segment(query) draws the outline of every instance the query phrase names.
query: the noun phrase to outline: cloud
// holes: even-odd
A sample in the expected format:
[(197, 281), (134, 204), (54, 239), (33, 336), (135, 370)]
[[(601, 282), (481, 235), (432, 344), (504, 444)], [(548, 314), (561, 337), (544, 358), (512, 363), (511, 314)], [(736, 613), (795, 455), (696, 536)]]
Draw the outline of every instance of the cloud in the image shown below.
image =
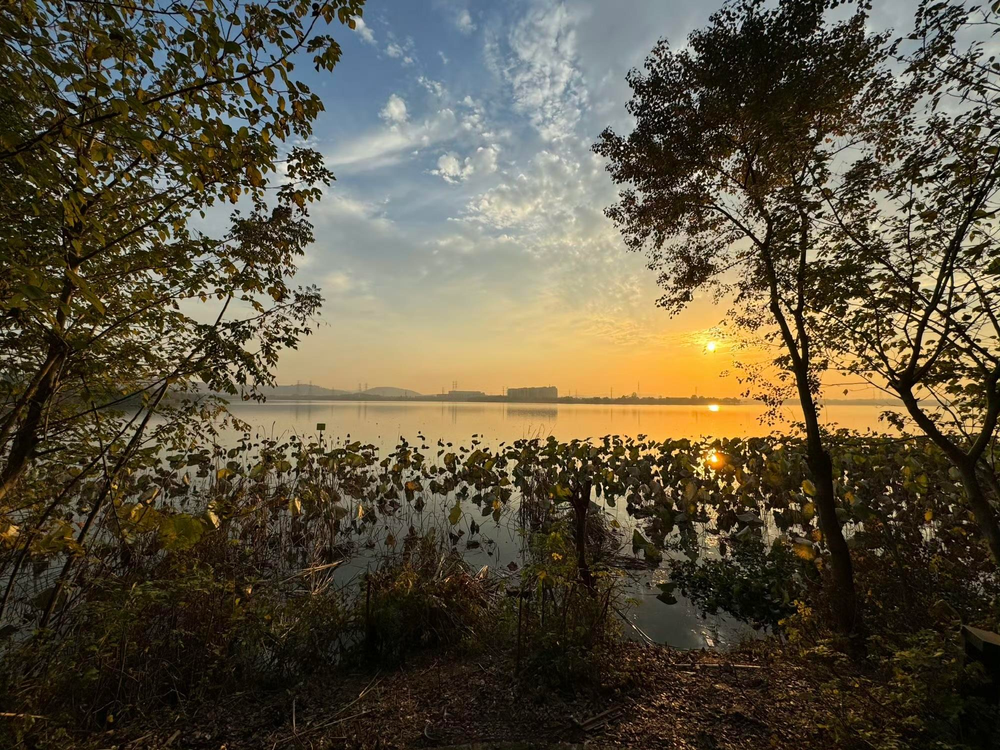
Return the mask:
[(361, 17), (355, 17), (355, 31), (361, 38), (364, 42), (370, 45), (377, 45), (377, 43), (370, 27), (369, 28)]
[[(543, 150), (533, 157), (526, 171), (506, 175), (500, 183), (472, 199), (467, 205), (465, 215), (469, 219), (495, 229), (533, 231), (547, 230), (564, 235), (577, 221), (577, 216), (601, 205), (595, 201), (600, 200), (588, 183), (594, 177), (592, 164), (589, 168), (571, 156)], [(588, 221), (587, 232), (596, 228)]]
[(454, 152), (447, 152), (438, 159), (437, 168), (429, 172), (453, 184), (466, 181), (475, 175), (487, 175), (496, 172), (499, 149), (494, 143), (484, 147), (480, 147), (471, 155), (462, 160)]
[[(487, 40), (487, 71), (475, 70), (466, 58), (440, 70), (439, 81), (424, 74), (402, 77), (410, 84), (372, 107), (381, 116), (375, 127), (340, 145), (327, 156), (341, 178), (336, 191), (350, 188), (352, 196), (323, 201), (315, 218), (317, 241), (311, 268), (336, 269), (317, 275), (334, 301), (331, 313), (375, 322), (370, 335), (383, 336), (395, 326), (425, 325), (438, 336), (445, 330), (467, 344), (467, 312), (478, 320), (502, 321), (502, 331), (527, 329), (540, 350), (554, 351), (571, 340), (637, 350), (662, 346), (666, 317), (655, 306), (656, 286), (641, 257), (626, 252), (617, 231), (602, 211), (614, 198), (614, 188), (589, 146), (606, 117), (591, 106), (604, 83), (585, 70), (578, 54), (580, 30), (597, 18), (591, 4), (562, 4), (548, 0), (529, 0), (528, 8), (505, 27), (483, 24)], [(412, 46), (387, 31), (385, 54), (396, 61), (413, 56)], [(395, 165), (388, 182), (375, 175), (353, 180), (351, 175)], [(615, 52), (634, 65), (649, 48), (633, 48)], [(616, 64), (611, 74), (623, 78), (626, 68)], [(624, 111), (624, 97), (615, 102)]]
[[(382, 109), (383, 126), (355, 138), (339, 146), (327, 155), (327, 163), (331, 168), (356, 172), (378, 169), (393, 165), (421, 150), (453, 138), (459, 131), (459, 123), (454, 111), (446, 106), (435, 113), (417, 122), (411, 120), (404, 101), (394, 94)], [(406, 116), (405, 121), (391, 120), (392, 116)], [(393, 97), (398, 99), (403, 108), (395, 105)]]
[(541, 3), (532, 8), (509, 34), (504, 42), (494, 39), (487, 46), (488, 62), (510, 87), (515, 110), (528, 116), (530, 123), (546, 141), (556, 141), (572, 136), (589, 102), (585, 79), (577, 67), (577, 44), (573, 17), (563, 4)]
[(320, 280), (319, 285), (327, 301), (335, 296), (339, 298), (354, 297), (368, 297), (370, 285), (367, 281), (362, 281), (355, 276), (342, 270), (328, 272)]
[[(496, 169), (497, 183), (470, 198), (461, 213), (452, 220), (457, 224), (476, 226), (483, 236), (502, 238), (523, 248), (523, 252), (538, 259), (537, 279), (539, 290), (530, 305), (555, 326), (565, 325), (580, 335), (621, 347), (653, 347), (660, 344), (664, 318), (655, 305), (657, 293), (653, 277), (644, 271), (642, 257), (627, 253), (615, 226), (602, 213), (612, 198), (614, 189), (603, 172), (603, 165), (581, 141), (574, 141), (539, 151), (520, 169)], [(466, 160), (455, 159), (439, 164), (439, 174), (449, 182), (465, 181)]]
[(435, 96), (442, 99), (446, 97), (447, 91), (444, 85), (439, 81), (433, 80), (422, 75), (417, 77), (417, 82), (422, 86), (430, 93)]
[(453, 153), (445, 153), (439, 159), (437, 169), (430, 172), (440, 176), (448, 182), (452, 182), (459, 181), (462, 177), (463, 168), (457, 156)]
[(410, 66), (415, 64), (415, 57), (413, 53), (414, 43), (412, 39), (408, 38), (402, 43), (396, 41), (391, 31), (389, 35), (390, 40), (385, 49), (385, 52), (390, 58), (399, 59), (404, 66)]
[(477, 26), (473, 21), (470, 12), (466, 9), (461, 9), (456, 16), (454, 20), (456, 28), (462, 33), (467, 35), (476, 30)]
[(387, 122), (391, 124), (402, 124), (407, 122), (408, 118), (407, 108), (404, 100), (396, 94), (392, 94), (380, 113), (380, 117)]
[(448, 65), (449, 61), (449, 59), (445, 54), (445, 53), (439, 49), (438, 54), (444, 65)]

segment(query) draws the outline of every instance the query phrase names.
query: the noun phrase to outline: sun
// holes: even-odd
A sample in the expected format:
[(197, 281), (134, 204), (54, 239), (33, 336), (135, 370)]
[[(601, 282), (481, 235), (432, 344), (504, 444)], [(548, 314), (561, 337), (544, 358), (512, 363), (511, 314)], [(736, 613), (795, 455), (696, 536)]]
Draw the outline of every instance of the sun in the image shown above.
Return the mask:
[(712, 412), (717, 412), (720, 410), (720, 406), (717, 404), (709, 404), (708, 406), (708, 410)]
[(717, 342), (713, 340), (707, 342), (706, 347), (705, 346), (707, 352), (715, 352), (718, 346)]

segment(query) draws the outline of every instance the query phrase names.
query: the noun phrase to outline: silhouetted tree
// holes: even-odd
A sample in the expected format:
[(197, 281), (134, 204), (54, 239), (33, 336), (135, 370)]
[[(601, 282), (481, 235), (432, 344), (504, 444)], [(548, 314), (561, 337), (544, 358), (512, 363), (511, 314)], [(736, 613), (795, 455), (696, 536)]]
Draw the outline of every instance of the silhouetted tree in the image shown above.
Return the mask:
[(919, 9), (900, 78), (906, 83), (895, 92), (895, 121), (906, 125), (893, 131), (884, 148), (852, 161), (835, 190), (824, 193), (831, 224), (826, 236), (828, 259), (846, 299), (844, 306), (825, 318), (827, 341), (838, 350), (840, 365), (899, 396), (910, 419), (945, 453), (956, 469), (974, 516), (994, 559), (1000, 564), (1000, 533), (996, 513), (998, 491), (994, 444), (1000, 412), (1000, 233), (1000, 70), (987, 46), (998, 41), (1000, 2), (992, 10), (955, 3), (923, 3)]
[(819, 211), (832, 179), (831, 166), (840, 153), (868, 141), (868, 124), (882, 119), (884, 89), (893, 85), (885, 66), (887, 37), (867, 34), (864, 8), (837, 22), (828, 19), (835, 0), (784, 0), (775, 6), (756, 0), (737, 0), (713, 15), (707, 27), (690, 35), (687, 47), (675, 50), (662, 40), (647, 57), (643, 71), (632, 70), (627, 78), (634, 94), (627, 107), (636, 127), (627, 137), (606, 129), (594, 150), (608, 159), (610, 176), (623, 187), (619, 201), (607, 210), (631, 250), (645, 251), (664, 291), (660, 304), (675, 314), (701, 290), (712, 289), (735, 300), (735, 322), (776, 342), (781, 351), (775, 363), (793, 382), (802, 407), (820, 529), (829, 554), (835, 624), (842, 634), (860, 634), (851, 558), (837, 512), (832, 462), (820, 426), (817, 393), (827, 361), (820, 342), (813, 340), (819, 312), (837, 298), (824, 279), (825, 267), (816, 257), (814, 244), (823, 224)]

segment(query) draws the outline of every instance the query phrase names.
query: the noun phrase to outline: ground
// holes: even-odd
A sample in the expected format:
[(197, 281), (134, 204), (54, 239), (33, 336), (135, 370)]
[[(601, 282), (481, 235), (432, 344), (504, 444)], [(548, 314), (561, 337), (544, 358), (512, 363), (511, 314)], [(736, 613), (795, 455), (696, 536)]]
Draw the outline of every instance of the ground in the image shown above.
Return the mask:
[(171, 716), (155, 718), (155, 729), (109, 732), (98, 738), (95, 747), (128, 749), (179, 748), (226, 750), (291, 748), (369, 750), (458, 746), (512, 749), (566, 747), (562, 743), (596, 747), (724, 749), (818, 747), (822, 714), (801, 666), (771, 659), (763, 648), (735, 653), (685, 652), (630, 643), (614, 648), (615, 673), (605, 684), (567, 692), (540, 688), (537, 681), (513, 680), (509, 660), (465, 658), (427, 654), (393, 671), (342, 673), (312, 678), (291, 689), (268, 695), (234, 694), (210, 705), (188, 706)]

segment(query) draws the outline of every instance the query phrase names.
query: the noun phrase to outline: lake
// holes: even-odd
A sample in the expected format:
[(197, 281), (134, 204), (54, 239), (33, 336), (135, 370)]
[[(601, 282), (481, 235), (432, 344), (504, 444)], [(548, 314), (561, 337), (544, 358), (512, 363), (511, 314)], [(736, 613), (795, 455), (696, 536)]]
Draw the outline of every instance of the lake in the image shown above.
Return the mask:
[[(759, 420), (764, 409), (758, 405), (624, 405), (473, 403), (300, 401), (274, 401), (263, 403), (235, 403), (229, 408), (234, 415), (271, 436), (315, 435), (317, 424), (326, 424), (325, 434), (334, 440), (349, 437), (384, 448), (395, 446), (401, 436), (413, 443), (419, 434), (432, 441), (440, 439), (466, 445), (474, 434), (490, 445), (525, 438), (554, 436), (563, 441), (614, 434), (625, 436), (645, 435), (653, 439), (754, 436), (787, 429), (801, 416), (797, 407), (784, 406), (780, 423), (766, 425)], [(822, 414), (824, 423), (857, 430), (890, 430), (878, 417), (886, 407), (836, 404), (826, 407)]]
[[(400, 437), (417, 444), (421, 435), (433, 447), (438, 440), (466, 446), (475, 434), (488, 446), (523, 438), (555, 436), (562, 441), (613, 434), (625, 436), (645, 435), (652, 439), (751, 436), (765, 435), (774, 430), (787, 430), (800, 417), (797, 408), (785, 406), (780, 423), (761, 424), (761, 405), (652, 405), (648, 406), (560, 404), (298, 401), (274, 401), (266, 403), (235, 403), (229, 408), (234, 415), (252, 426), (257, 434), (282, 439), (292, 435), (315, 436), (317, 424), (325, 424), (324, 440), (339, 442), (349, 437), (387, 450), (396, 446)], [(664, 569), (631, 573), (625, 590), (638, 603), (629, 614), (629, 621), (654, 640), (678, 648), (726, 647), (754, 634), (749, 627), (725, 617), (702, 617), (691, 603), (678, 595), (678, 604), (669, 606), (656, 600), (656, 584), (666, 580), (668, 574)], [(504, 521), (490, 529), (484, 521), (483, 530), (493, 544), (465, 554), (472, 565), (503, 566), (519, 557), (520, 538)], [(886, 431), (890, 428), (878, 418), (886, 407), (834, 404), (823, 411), (824, 423), (861, 431)], [(432, 502), (423, 512), (400, 520), (399, 534), (412, 522), (419, 528), (447, 527), (447, 506), (436, 507)], [(604, 509), (623, 528), (623, 551), (630, 554), (632, 520), (621, 507)], [(369, 561), (363, 556), (346, 565), (343, 573), (353, 575), (361, 573)], [(638, 632), (626, 625), (626, 635), (638, 636)], [(224, 442), (240, 436), (223, 434)]]

